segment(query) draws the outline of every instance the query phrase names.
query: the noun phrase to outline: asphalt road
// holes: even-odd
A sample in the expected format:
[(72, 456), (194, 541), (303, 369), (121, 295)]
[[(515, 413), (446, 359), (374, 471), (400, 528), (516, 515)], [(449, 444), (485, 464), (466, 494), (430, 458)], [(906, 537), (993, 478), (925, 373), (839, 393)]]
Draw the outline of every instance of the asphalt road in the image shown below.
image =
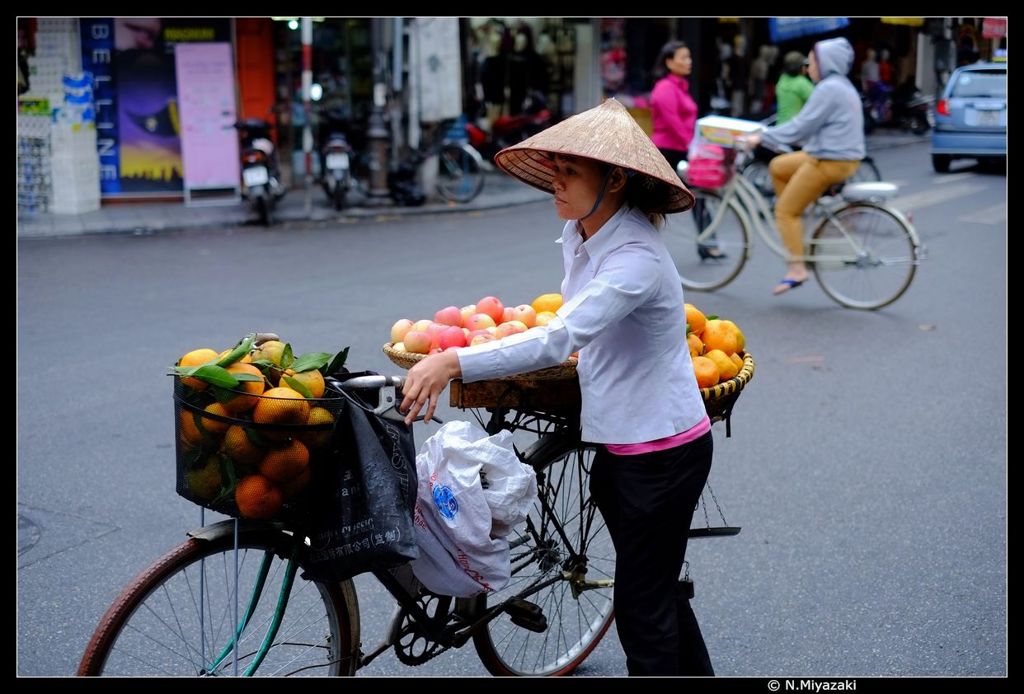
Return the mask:
[[(931, 173), (926, 143), (875, 152), (884, 176), (904, 186), (898, 205), (909, 211), (930, 254), (906, 296), (881, 312), (854, 312), (834, 305), (812, 281), (778, 298), (769, 292), (784, 268), (762, 243), (738, 281), (714, 294), (689, 293), (686, 300), (740, 324), (757, 364), (756, 376), (735, 409), (731, 439), (717, 426), (712, 484), (729, 522), (744, 529), (734, 538), (694, 541), (687, 555), (698, 593), (694, 603), (718, 675), (951, 676), (1007, 674), (1007, 198), (1005, 173), (961, 167), (945, 177)], [(130, 578), (199, 523), (198, 508), (175, 495), (170, 364), (191, 348), (228, 348), (251, 329), (276, 331), (300, 352), (350, 348), (353, 367), (398, 372), (379, 350), (396, 318), (422, 318), (449, 304), (462, 306), (490, 293), (513, 305), (558, 288), (561, 274), (555, 213), (546, 202), (492, 212), (395, 219), (317, 228), (246, 229), (23, 241), (18, 242), (17, 431), (17, 674), (70, 676), (100, 615)], [(361, 673), (374, 675), (484, 675), (470, 645), (412, 671), (386, 653)], [(365, 648), (383, 638), (392, 604), (373, 580), (359, 578)], [(577, 674), (622, 675), (626, 668), (612, 631)]]

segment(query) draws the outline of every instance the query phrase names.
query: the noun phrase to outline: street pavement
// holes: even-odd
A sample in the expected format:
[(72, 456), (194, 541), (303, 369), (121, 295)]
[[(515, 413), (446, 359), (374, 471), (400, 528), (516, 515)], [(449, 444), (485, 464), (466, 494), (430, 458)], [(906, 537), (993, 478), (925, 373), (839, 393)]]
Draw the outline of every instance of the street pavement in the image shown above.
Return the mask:
[[(716, 424), (712, 488), (729, 524), (744, 528), (737, 537), (694, 541), (686, 552), (696, 587), (695, 607), (717, 674), (735, 677), (795, 676), (1000, 678), (1008, 673), (1007, 296), (1007, 195), (1005, 175), (960, 161), (949, 174), (933, 173), (925, 137), (909, 145), (871, 150), (885, 178), (901, 184), (896, 207), (910, 214), (929, 252), (907, 293), (891, 306), (876, 312), (848, 311), (829, 301), (815, 281), (777, 298), (770, 291), (785, 266), (758, 241), (742, 274), (727, 287), (712, 293), (686, 292), (686, 300), (742, 326), (758, 369), (734, 411), (731, 438)], [(549, 201), (475, 213), (371, 218), (349, 222), (199, 229), (185, 233), (99, 234), (62, 238), (17, 239), (17, 675), (70, 676), (99, 618), (130, 579), (199, 524), (197, 508), (174, 493), (174, 419), (167, 365), (196, 346), (224, 348), (250, 330), (276, 331), (302, 352), (350, 347), (351, 368), (400, 373), (380, 350), (395, 319), (430, 317), (440, 306), (465, 304), (489, 294), (515, 305), (557, 288), (563, 269), (556, 239), (561, 226)], [(388, 651), (359, 675), (476, 677), (487, 674), (469, 644), (411, 670)], [(386, 632), (394, 602), (370, 577), (359, 576), (364, 648), (369, 651)], [(613, 629), (575, 674), (581, 677), (624, 675), (624, 657)], [(444, 403), (441, 418), (470, 418)], [(437, 427), (417, 424), (418, 444)]]
[[(55, 237), (88, 234), (117, 233), (147, 234), (164, 231), (227, 228), (260, 224), (247, 201), (240, 199), (227, 204), (188, 206), (181, 202), (125, 203), (106, 204), (97, 211), (76, 215), (46, 213), (22, 217), (18, 221), (18, 236), (24, 238)], [(507, 207), (539, 201), (549, 197), (546, 193), (523, 184), (496, 170), (485, 174), (485, 183), (479, 195), (467, 204), (432, 200), (421, 206), (407, 207), (390, 204), (368, 207), (359, 193), (351, 193), (350, 198), (355, 204), (340, 211), (334, 210), (319, 184), (314, 183), (308, 212), (306, 206), (306, 191), (302, 188), (291, 189), (278, 201), (273, 213), (274, 225), (327, 225), (371, 219), (385, 219), (389, 217), (457, 212), (470, 212)]]
[[(227, 204), (188, 206), (181, 202), (134, 203), (128, 202), (108, 203), (96, 211), (77, 215), (45, 213), (18, 217), (17, 234), (19, 238), (55, 237), (107, 233), (147, 234), (164, 231), (227, 228), (258, 224), (255, 214), (245, 200)], [(473, 212), (514, 206), (546, 199), (547, 194), (517, 181), (495, 169), (485, 175), (485, 184), (480, 194), (469, 203), (451, 203), (433, 200), (422, 206), (406, 207), (391, 205), (372, 207), (360, 203), (358, 193), (352, 196), (355, 205), (338, 212), (333, 209), (319, 185), (315, 184), (311, 192), (310, 210), (306, 210), (306, 191), (302, 188), (291, 189), (277, 204), (274, 214), (276, 224), (298, 224), (321, 225), (398, 216), (461, 212)], [(868, 136), (868, 152), (922, 142), (922, 137), (905, 132), (884, 132)]]

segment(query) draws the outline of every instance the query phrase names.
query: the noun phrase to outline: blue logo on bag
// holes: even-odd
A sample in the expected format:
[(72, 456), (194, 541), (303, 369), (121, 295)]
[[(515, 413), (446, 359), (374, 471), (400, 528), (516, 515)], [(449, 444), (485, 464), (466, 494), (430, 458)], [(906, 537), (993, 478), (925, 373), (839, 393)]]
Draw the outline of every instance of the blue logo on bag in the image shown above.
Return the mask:
[(443, 516), (448, 520), (452, 520), (457, 514), (459, 509), (457, 500), (454, 495), (451, 489), (446, 486), (438, 485), (433, 488), (433, 498), (435, 505)]

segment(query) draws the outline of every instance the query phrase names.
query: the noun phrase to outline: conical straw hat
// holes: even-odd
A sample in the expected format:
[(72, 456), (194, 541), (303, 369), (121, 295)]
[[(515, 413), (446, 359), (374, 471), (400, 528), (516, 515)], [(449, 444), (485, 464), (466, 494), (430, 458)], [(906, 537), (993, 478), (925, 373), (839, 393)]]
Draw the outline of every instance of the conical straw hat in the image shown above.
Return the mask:
[(573, 116), (517, 144), (502, 150), (495, 156), (495, 162), (504, 171), (528, 184), (552, 194), (554, 171), (550, 155), (559, 154), (589, 158), (635, 171), (668, 185), (663, 202), (643, 211), (653, 213), (670, 213), (684, 211), (693, 207), (694, 198), (656, 146), (623, 106), (613, 98), (609, 98), (600, 105)]

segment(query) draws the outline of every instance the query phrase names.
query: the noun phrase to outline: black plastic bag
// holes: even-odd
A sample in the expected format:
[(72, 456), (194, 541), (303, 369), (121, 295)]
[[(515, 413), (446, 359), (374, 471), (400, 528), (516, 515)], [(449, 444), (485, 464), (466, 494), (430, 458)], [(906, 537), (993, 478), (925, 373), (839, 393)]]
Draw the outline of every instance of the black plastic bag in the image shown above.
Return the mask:
[(412, 429), (398, 416), (376, 415), (370, 407), (345, 393), (348, 406), (340, 417), (334, 435), (336, 465), (326, 467), (319, 479), (315, 478), (309, 531), (310, 547), (306, 573), (309, 577), (323, 581), (340, 581), (364, 572), (400, 565), (418, 557), (413, 526), (413, 515), (417, 490), (417, 480)]

